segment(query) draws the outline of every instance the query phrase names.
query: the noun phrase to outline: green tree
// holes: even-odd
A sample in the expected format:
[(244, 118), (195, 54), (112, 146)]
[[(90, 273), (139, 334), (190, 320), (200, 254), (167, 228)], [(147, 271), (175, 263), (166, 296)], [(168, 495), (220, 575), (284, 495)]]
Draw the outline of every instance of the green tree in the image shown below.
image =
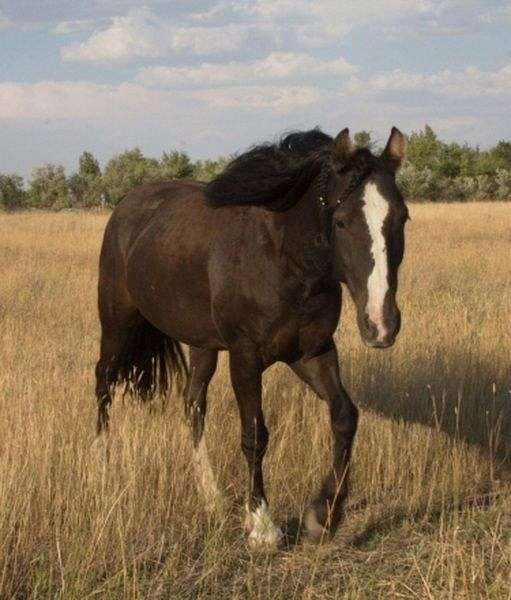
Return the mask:
[(44, 166), (34, 169), (30, 183), (29, 196), (29, 202), (31, 206), (48, 209), (57, 209), (65, 208), (70, 206), (70, 200), (65, 172), (63, 166), (51, 164), (46, 164)]
[(86, 177), (82, 176), (77, 172), (67, 179), (69, 193), (71, 197), (70, 200), (70, 204), (75, 207), (83, 206), (84, 199), (86, 194), (88, 190), (88, 182)]
[(109, 161), (104, 169), (103, 178), (103, 185), (107, 200), (112, 205), (116, 205), (124, 196), (129, 191), (136, 186), (145, 183), (157, 180), (161, 178), (158, 160), (144, 157), (139, 147), (132, 150), (128, 150), (116, 156)]
[(375, 146), (375, 142), (371, 141), (371, 135), (368, 131), (362, 130), (354, 134), (354, 144), (357, 149), (362, 148), (366, 148), (370, 150), (373, 150)]
[(160, 173), (163, 179), (179, 179), (192, 177), (194, 172), (194, 166), (188, 155), (184, 152), (174, 150), (169, 153), (164, 152), (160, 161)]
[(407, 155), (407, 159), (416, 169), (421, 170), (425, 168), (436, 169), (438, 158), (442, 145), (432, 128), (426, 124), (424, 131), (414, 132), (410, 135), (408, 142)]
[(440, 143), (436, 158), (435, 172), (444, 177), (457, 177), (462, 173), (464, 154), (464, 149), (457, 143), (447, 144)]
[(460, 175), (467, 177), (474, 177), (477, 173), (477, 162), (479, 154), (479, 148), (472, 148), (466, 143), (461, 147), (460, 164)]
[(195, 180), (208, 182), (210, 181), (224, 170), (231, 160), (229, 157), (220, 157), (215, 160), (208, 159), (206, 160), (200, 160), (195, 163), (194, 168), (193, 176)]
[(501, 140), (491, 151), (491, 153), (495, 158), (498, 164), (497, 168), (511, 170), (511, 142)]
[(90, 151), (84, 151), (79, 158), (79, 169), (78, 174), (85, 178), (92, 178), (97, 177), (101, 175), (101, 171), (97, 160)]
[(4, 175), (0, 174), (0, 206), (9, 210), (24, 207), (26, 196), (23, 186), (23, 178), (14, 174), (6, 174)]
[(480, 151), (478, 154), (475, 166), (475, 174), (479, 176), (491, 176), (495, 175), (496, 171), (502, 166), (499, 159), (494, 152), (495, 151)]
[(88, 207), (100, 205), (104, 203), (103, 192), (103, 183), (99, 164), (95, 157), (89, 151), (84, 151), (79, 158), (79, 165), (78, 172), (72, 175), (68, 180), (68, 185), (71, 198), (70, 201), (72, 205), (78, 207)]

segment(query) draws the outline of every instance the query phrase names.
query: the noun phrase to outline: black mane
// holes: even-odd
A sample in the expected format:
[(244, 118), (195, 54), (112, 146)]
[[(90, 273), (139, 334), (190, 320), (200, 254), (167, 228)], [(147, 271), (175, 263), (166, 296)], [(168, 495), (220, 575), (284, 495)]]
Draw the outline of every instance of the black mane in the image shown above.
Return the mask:
[(285, 210), (295, 203), (302, 196), (330, 158), (333, 147), (333, 138), (316, 128), (308, 131), (291, 133), (283, 137), (276, 143), (255, 146), (232, 161), (225, 170), (208, 184), (205, 189), (206, 200), (209, 205), (215, 207), (230, 205), (260, 205), (272, 210)]

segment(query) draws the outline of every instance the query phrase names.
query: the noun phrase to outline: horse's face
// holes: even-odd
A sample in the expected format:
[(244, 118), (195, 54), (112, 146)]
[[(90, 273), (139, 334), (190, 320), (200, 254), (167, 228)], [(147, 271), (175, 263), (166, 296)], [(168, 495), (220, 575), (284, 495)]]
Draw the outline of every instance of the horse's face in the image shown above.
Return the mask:
[(332, 239), (334, 250), (334, 277), (347, 284), (357, 309), (357, 322), (362, 339), (368, 346), (382, 348), (393, 344), (399, 331), (401, 318), (396, 299), (398, 280), (398, 270), (404, 254), (404, 228), (408, 212), (395, 181), (395, 174), (404, 156), (406, 141), (404, 136), (394, 128), (383, 154), (378, 159), (363, 151), (354, 152), (350, 149), (349, 134), (345, 130), (336, 141), (339, 152), (351, 153), (351, 165), (349, 156), (344, 156), (344, 164), (348, 166), (336, 173), (329, 183), (329, 205), (332, 197), (336, 199), (335, 208), (332, 215)]

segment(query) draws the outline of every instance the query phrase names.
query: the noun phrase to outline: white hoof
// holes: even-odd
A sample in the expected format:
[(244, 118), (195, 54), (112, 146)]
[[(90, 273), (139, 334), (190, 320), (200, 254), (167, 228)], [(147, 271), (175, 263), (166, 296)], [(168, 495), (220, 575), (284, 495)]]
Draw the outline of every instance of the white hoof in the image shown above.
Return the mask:
[(253, 512), (247, 512), (247, 517), (246, 526), (251, 529), (248, 538), (248, 543), (251, 548), (255, 549), (276, 550), (283, 536), (281, 529), (274, 524), (269, 513), (267, 504), (263, 501), (259, 507)]

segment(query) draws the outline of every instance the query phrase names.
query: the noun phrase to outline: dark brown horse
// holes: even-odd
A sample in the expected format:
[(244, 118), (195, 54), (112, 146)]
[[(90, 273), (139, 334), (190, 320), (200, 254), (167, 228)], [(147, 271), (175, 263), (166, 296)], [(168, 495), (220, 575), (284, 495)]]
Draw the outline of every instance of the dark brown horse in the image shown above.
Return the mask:
[[(221, 499), (209, 462), (203, 436), (207, 388), (215, 370), (218, 350), (229, 351), (231, 379), (241, 418), (241, 446), (249, 468), (248, 524), (250, 543), (274, 546), (282, 535), (269, 516), (263, 484), (262, 464), (268, 440), (261, 404), (261, 380), (263, 371), (276, 361), (283, 361), (328, 404), (333, 438), (333, 466), (304, 520), (310, 537), (319, 538), (339, 525), (347, 492), (350, 451), (357, 426), (357, 410), (341, 383), (336, 349), (333, 339), (341, 311), (341, 282), (345, 282), (356, 304), (360, 334), (367, 345), (382, 348), (392, 345), (400, 327), (400, 314), (396, 305), (397, 273), (404, 251), (404, 225), (408, 214), (394, 176), (405, 155), (405, 137), (394, 127), (384, 152), (378, 158), (366, 149), (353, 150), (347, 128), (334, 140), (318, 130), (287, 135), (279, 144), (258, 146), (238, 157), (210, 184), (179, 180), (135, 188), (114, 211), (106, 228), (100, 259), (99, 310), (102, 329), (101, 352), (97, 367), (98, 432), (107, 428), (112, 387), (120, 382), (144, 399), (166, 391), (172, 376), (186, 378), (185, 403), (195, 450), (194, 459), (209, 507), (214, 507)], [(190, 346), (188, 369), (179, 343)]]

